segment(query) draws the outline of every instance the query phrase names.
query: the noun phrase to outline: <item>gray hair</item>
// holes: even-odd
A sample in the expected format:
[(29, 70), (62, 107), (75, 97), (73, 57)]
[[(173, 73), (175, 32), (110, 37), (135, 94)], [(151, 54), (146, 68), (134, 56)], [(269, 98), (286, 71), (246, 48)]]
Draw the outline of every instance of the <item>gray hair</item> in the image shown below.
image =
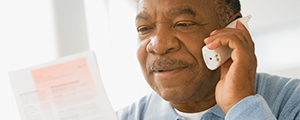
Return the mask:
[(240, 12), (241, 11), (241, 7), (240, 2), (239, 0), (215, 0), (214, 2), (216, 3), (217, 7), (216, 6), (216, 11), (218, 15), (218, 17), (220, 21), (219, 25), (221, 26), (219, 27), (224, 27), (229, 23), (229, 19), (235, 14)]

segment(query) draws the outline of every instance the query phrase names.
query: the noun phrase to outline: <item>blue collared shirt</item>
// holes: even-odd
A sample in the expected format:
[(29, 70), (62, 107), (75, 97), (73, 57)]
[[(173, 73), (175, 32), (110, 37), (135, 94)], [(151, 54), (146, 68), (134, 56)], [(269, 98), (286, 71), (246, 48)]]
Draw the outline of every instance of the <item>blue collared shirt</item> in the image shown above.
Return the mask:
[[(221, 108), (216, 104), (212, 109), (202, 116), (201, 120), (261, 120), (300, 120), (300, 79), (292, 79), (276, 76), (272, 76), (267, 74), (261, 73), (256, 74), (256, 81), (255, 90), (257, 94), (253, 96), (249, 96), (245, 98), (239, 102), (229, 110), (227, 114), (225, 115)], [(142, 98), (138, 101), (129, 106), (117, 111), (117, 114), (120, 120), (185, 120), (185, 119), (176, 114), (175, 110), (168, 102), (164, 100), (156, 93), (153, 93)]]

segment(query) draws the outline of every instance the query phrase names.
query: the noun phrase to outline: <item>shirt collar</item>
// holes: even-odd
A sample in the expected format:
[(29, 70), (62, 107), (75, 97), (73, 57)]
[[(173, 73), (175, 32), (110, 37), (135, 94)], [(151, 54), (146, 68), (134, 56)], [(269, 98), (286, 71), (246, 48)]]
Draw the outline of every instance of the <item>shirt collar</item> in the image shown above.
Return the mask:
[(216, 104), (212, 109), (208, 111), (208, 113), (212, 113), (222, 118), (225, 118), (225, 114), (222, 109), (217, 105), (219, 104)]
[[(149, 113), (145, 114), (148, 116), (144, 118), (150, 118), (149, 120), (155, 120), (159, 119), (170, 120), (177, 120), (182, 119), (175, 111), (173, 107), (172, 107), (168, 101), (166, 101), (160, 97), (156, 92), (155, 94), (151, 94), (153, 95), (153, 99), (150, 100), (147, 112)], [(210, 114), (208, 113), (214, 114), (222, 118), (225, 118), (225, 115), (222, 109), (216, 104), (213, 108), (209, 110), (206, 114)]]
[(170, 102), (166, 101), (159, 96), (159, 95), (155, 93), (156, 94), (151, 94), (153, 95), (153, 99), (150, 99), (148, 109), (146, 114), (144, 114), (148, 116), (144, 117), (150, 120), (156, 120), (160, 119), (167, 120), (176, 120), (181, 117), (180, 116), (176, 114), (175, 110), (173, 108), (169, 103)]

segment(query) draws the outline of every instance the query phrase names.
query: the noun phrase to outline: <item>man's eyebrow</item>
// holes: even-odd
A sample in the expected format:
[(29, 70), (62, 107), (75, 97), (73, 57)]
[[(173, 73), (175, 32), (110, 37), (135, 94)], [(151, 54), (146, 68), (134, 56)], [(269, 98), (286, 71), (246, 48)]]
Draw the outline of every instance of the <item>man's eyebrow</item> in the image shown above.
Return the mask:
[(136, 22), (140, 19), (144, 19), (147, 20), (151, 19), (151, 16), (149, 14), (145, 13), (140, 13), (136, 16), (136, 20), (135, 18)]
[(177, 16), (181, 14), (193, 15), (192, 16), (194, 17), (198, 14), (189, 6), (178, 6), (180, 7), (175, 7), (168, 12), (167, 15), (168, 17), (172, 17)]

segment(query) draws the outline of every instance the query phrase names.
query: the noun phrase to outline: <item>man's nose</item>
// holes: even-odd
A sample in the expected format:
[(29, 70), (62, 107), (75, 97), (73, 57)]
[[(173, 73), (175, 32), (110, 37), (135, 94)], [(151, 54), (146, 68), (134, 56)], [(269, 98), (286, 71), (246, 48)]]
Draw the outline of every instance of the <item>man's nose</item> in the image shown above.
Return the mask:
[(155, 34), (150, 38), (150, 42), (148, 43), (147, 48), (146, 47), (148, 53), (157, 54), (161, 55), (169, 53), (178, 51), (180, 49), (180, 45), (181, 45), (179, 40), (176, 36), (171, 33), (173, 32), (167, 29), (159, 29), (161, 30), (157, 30)]

